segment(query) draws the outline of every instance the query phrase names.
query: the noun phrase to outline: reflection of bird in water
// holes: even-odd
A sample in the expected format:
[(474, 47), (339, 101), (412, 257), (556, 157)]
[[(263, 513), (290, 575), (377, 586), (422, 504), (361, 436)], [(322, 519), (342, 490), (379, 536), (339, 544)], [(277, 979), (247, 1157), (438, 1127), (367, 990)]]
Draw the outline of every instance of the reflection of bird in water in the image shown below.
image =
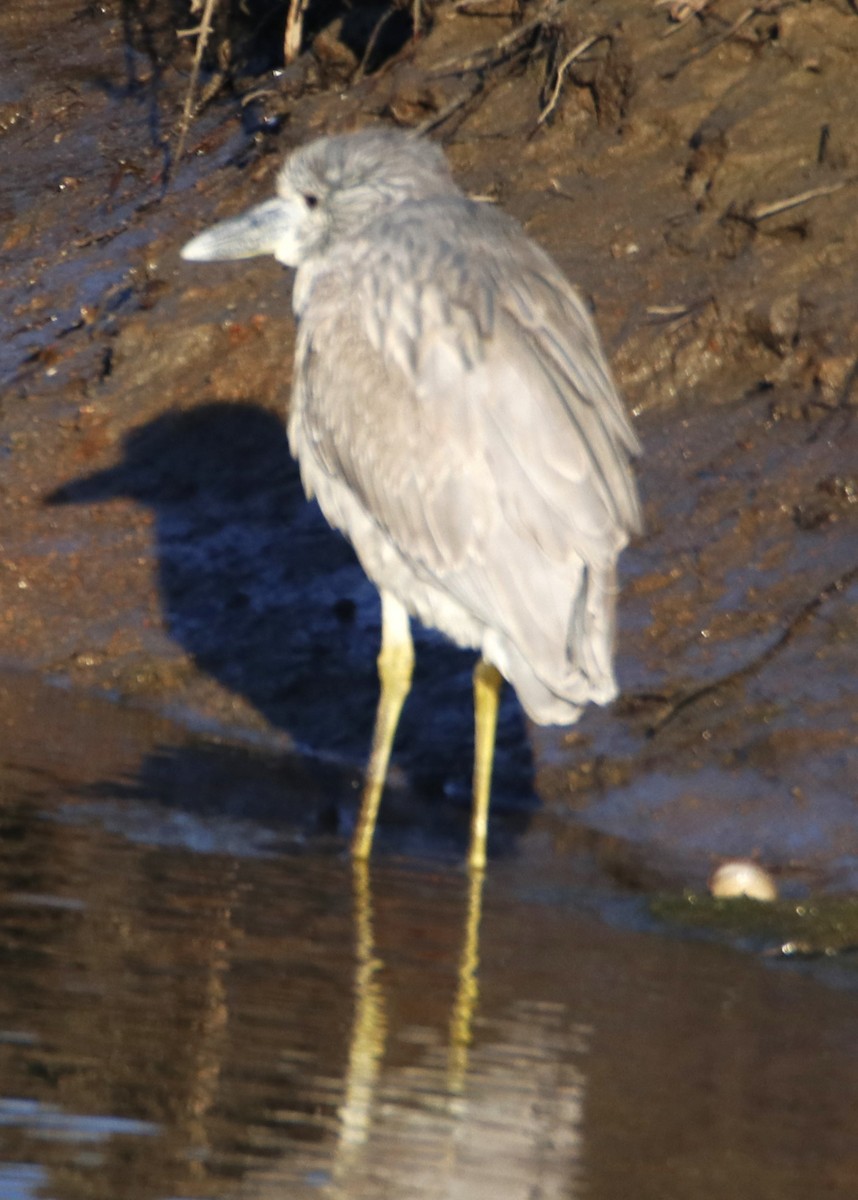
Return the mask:
[[(539, 921), (538, 955), (505, 955), (484, 973), (481, 1015), (474, 972), (483, 871), (472, 871), (465, 882), (454, 872), (435, 870), (423, 880), (400, 870), (371, 872), (366, 860), (353, 863), (355, 944), (354, 1006), (347, 1053), (334, 1061), (306, 1040), (314, 1028), (329, 1044), (334, 1028), (320, 992), (312, 1014), (293, 1013), (289, 1026), (298, 1043), (280, 1047), (278, 1076), (291, 1061), (294, 1073), (276, 1094), (276, 1116), (252, 1124), (267, 1140), (257, 1166), (249, 1156), (240, 1195), (250, 1197), (316, 1197), (320, 1200), (381, 1200), (400, 1195), (420, 1200), (501, 1197), (506, 1200), (572, 1200), (585, 1194), (590, 1055), (595, 1030), (582, 1016), (573, 980), (532, 966), (569, 941), (570, 925)], [(522, 933), (531, 937), (532, 903), (519, 912), (507, 889), (501, 889), (487, 902), (488, 943), (509, 948)], [(324, 978), (329, 997), (335, 991), (339, 1024), (347, 959), (340, 944)], [(462, 921), (461, 949), (455, 982), (445, 948)], [(310, 858), (289, 879), (290, 905), (295, 903), (297, 878), (319, 879)], [(329, 947), (337, 936), (337, 921), (328, 925)], [(556, 965), (563, 971), (570, 956), (560, 953)]]
[(612, 668), (617, 557), (641, 519), (629, 459), (639, 448), (617, 395), (592, 320), (561, 272), (508, 216), (465, 197), (453, 182), (441, 152), (426, 141), (390, 129), (320, 139), (293, 154), (279, 174), (276, 197), (202, 233), (183, 248), (184, 258), (204, 261), (268, 254), (298, 269), (293, 296), (299, 329), (288, 434), (308, 493), (315, 496), (328, 520), (349, 538), (382, 601), (381, 696), (353, 853), (368, 856), (395, 729), (412, 676), (411, 614), (482, 654), (474, 674), (476, 737), (470, 865), (483, 867), (500, 678), (509, 679), (529, 717), (542, 724), (572, 724), (588, 701), (608, 703), (617, 692)]

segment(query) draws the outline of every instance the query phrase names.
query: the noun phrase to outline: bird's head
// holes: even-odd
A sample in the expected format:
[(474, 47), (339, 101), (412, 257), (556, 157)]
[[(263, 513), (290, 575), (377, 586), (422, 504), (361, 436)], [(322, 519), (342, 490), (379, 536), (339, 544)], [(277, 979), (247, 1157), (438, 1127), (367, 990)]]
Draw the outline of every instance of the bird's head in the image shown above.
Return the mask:
[(238, 259), (267, 254), (293, 268), (336, 243), (353, 237), (386, 210), (408, 201), (459, 194), (442, 153), (434, 144), (398, 130), (379, 129), (320, 138), (291, 154), (277, 177), (276, 196), (235, 218), (214, 225), (184, 245), (181, 257), (194, 261)]

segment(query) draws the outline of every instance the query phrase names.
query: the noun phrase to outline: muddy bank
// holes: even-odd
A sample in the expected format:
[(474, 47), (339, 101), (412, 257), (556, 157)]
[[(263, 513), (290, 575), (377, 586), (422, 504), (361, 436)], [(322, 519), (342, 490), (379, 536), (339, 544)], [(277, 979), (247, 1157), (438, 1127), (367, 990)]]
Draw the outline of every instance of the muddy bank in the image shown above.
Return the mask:
[[(0, 18), (5, 74), (0, 95), (3, 341), (0, 350), (0, 660), (222, 736), (300, 751), (353, 770), (365, 754), (376, 694), (377, 600), (347, 550), (303, 501), (282, 431), (291, 359), (290, 276), (271, 262), (202, 269), (178, 263), (177, 249), (194, 230), (267, 194), (283, 152), (314, 133), (382, 120), (434, 127), (465, 186), (504, 205), (559, 261), (592, 303), (647, 452), (640, 466), (648, 532), (624, 557), (619, 665), (623, 696), (611, 711), (592, 710), (574, 731), (533, 731), (507, 696), (500, 735), (497, 804), (543, 822), (557, 846), (583, 825), (630, 839), (701, 874), (719, 854), (758, 854), (793, 882), (853, 886), (856, 858), (858, 618), (858, 281), (858, 115), (854, 103), (858, 17), (846, 1), (746, 9), (735, 3), (676, 25), (663, 7), (621, 4), (505, 11), (438, 6), (425, 33), (368, 72), (348, 63), (339, 26), (312, 30), (305, 53), (287, 73), (231, 76), (191, 127), (185, 159), (170, 160), (191, 61), (168, 6), (11, 4)], [(471, 755), (469, 658), (421, 636), (417, 680), (397, 745), (394, 782), (466, 823)]]

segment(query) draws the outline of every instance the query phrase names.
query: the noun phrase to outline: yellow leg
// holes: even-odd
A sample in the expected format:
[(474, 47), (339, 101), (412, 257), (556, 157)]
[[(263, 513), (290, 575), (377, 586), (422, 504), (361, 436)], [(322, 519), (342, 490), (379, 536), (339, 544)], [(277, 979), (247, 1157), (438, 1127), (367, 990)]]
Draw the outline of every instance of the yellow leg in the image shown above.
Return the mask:
[(477, 664), (474, 673), (475, 747), (471, 833), (468, 865), (471, 870), (483, 870), (486, 863), (486, 842), (492, 771), (493, 766), (496, 730), (500, 693), (503, 680), (499, 671), (490, 663), (482, 658)]
[(381, 688), (371, 749), (358, 820), (352, 842), (352, 855), (358, 859), (367, 859), (370, 854), (380, 801), (385, 782), (391, 750), (402, 707), (410, 689), (414, 660), (407, 610), (389, 593), (382, 592), (382, 646), (377, 660)]

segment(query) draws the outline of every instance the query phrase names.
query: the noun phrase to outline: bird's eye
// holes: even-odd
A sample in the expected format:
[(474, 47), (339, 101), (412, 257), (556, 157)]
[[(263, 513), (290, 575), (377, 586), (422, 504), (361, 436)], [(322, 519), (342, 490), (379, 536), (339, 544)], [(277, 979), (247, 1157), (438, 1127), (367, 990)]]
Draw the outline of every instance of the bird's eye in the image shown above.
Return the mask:
[(308, 209), (315, 209), (319, 203), (319, 197), (312, 193), (304, 193), (303, 199)]

